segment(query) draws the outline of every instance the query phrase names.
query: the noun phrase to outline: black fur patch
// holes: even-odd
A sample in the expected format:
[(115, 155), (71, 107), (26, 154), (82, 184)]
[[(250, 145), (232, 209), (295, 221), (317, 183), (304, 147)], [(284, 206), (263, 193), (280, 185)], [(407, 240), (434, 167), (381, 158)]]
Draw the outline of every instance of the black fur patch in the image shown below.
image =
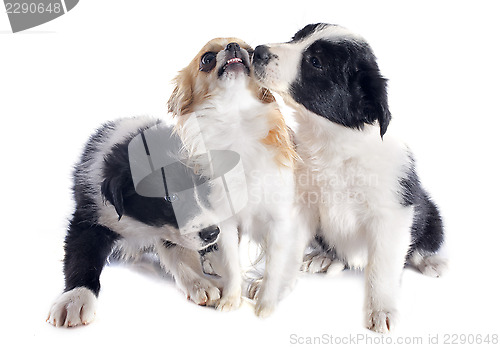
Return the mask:
[(89, 223), (84, 215), (77, 210), (70, 224), (68, 232), (65, 241), (65, 254), (64, 263), (65, 285), (65, 291), (71, 290), (77, 287), (83, 286), (93, 291), (96, 296), (98, 295), (100, 288), (99, 278), (107, 258), (111, 252), (114, 242), (119, 239), (119, 235), (107, 228), (100, 225)]
[(90, 138), (86, 145), (78, 163), (74, 168), (73, 177), (73, 196), (76, 203), (76, 209), (82, 221), (85, 221), (89, 223), (97, 223), (97, 206), (94, 198), (100, 194), (100, 187), (93, 187), (92, 182), (87, 179), (89, 168), (95, 161), (95, 154), (101, 144), (106, 141), (106, 134), (114, 128), (115, 124), (114, 122), (108, 122), (99, 128)]
[(204, 256), (206, 254), (211, 252), (218, 251), (218, 246), (216, 242), (215, 244), (213, 244), (204, 249), (198, 251), (200, 255), (200, 256)]
[(317, 40), (303, 52), (299, 75), (290, 88), (290, 93), (294, 100), (303, 105), (309, 110), (334, 122), (350, 128), (362, 129), (365, 124), (372, 124), (377, 120), (379, 124), (381, 137), (386, 132), (391, 116), (388, 106), (386, 88), (387, 82), (380, 72), (375, 58), (368, 44), (350, 41), (343, 41), (333, 42), (325, 40)]
[(177, 222), (171, 202), (160, 197), (145, 197), (137, 194), (134, 187), (129, 162), (128, 149), (128, 145), (131, 139), (143, 130), (138, 130), (138, 132), (131, 135), (129, 140), (114, 146), (111, 151), (105, 158), (103, 171), (105, 179), (102, 184), (101, 191), (105, 199), (115, 207), (118, 220), (124, 214), (135, 219), (151, 226), (161, 227), (167, 224), (176, 228), (178, 228)]
[(176, 246), (176, 244), (171, 242), (167, 240), (162, 240), (162, 242), (165, 248), (168, 248), (166, 249)]
[(414, 206), (414, 218), (411, 230), (412, 238), (412, 244), (410, 249), (409, 256), (415, 250), (432, 253), (437, 252), (444, 240), (444, 230), (441, 216), (437, 207), (423, 188), (416, 172), (413, 156), (409, 153), (410, 166), (406, 176), (400, 179), (400, 192), (401, 204), (404, 206)]
[(299, 41), (306, 38), (307, 37), (317, 30), (321, 30), (324, 27), (328, 25), (329, 24), (321, 23), (317, 23), (315, 24), (311, 24), (307, 25), (296, 33), (293, 37), (291, 41), (292, 42)]
[(319, 233), (321, 231), (318, 231), (315, 237), (315, 240), (318, 244), (320, 248), (324, 251), (328, 253), (333, 252), (335, 251), (333, 246), (330, 246)]

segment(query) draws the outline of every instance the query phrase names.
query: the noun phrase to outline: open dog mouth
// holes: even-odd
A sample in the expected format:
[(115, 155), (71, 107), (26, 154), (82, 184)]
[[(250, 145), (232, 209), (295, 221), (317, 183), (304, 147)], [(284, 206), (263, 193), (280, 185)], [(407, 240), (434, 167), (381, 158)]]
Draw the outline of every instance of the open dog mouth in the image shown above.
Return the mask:
[(237, 65), (241, 65), (245, 67), (248, 67), (244, 63), (242, 59), (237, 57), (235, 57), (228, 60), (227, 60), (223, 67), (224, 70), (231, 66)]
[(228, 59), (222, 67), (219, 72), (219, 76), (220, 76), (226, 72), (231, 71), (244, 71), (248, 74), (250, 73), (250, 69), (247, 63), (241, 58), (237, 57), (233, 57), (233, 58)]
[(239, 63), (243, 64), (243, 63), (242, 59), (241, 59), (237, 57), (233, 58), (232, 58), (228, 60), (225, 64), (226, 68), (229, 65)]

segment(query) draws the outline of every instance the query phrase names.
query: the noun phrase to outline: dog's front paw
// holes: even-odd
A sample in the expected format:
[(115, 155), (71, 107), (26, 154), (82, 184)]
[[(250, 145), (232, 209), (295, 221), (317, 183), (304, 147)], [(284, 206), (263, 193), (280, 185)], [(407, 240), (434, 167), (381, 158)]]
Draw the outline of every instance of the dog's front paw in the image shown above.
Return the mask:
[(266, 318), (270, 316), (274, 311), (276, 306), (274, 302), (268, 301), (262, 301), (258, 299), (257, 300), (255, 307), (255, 315), (261, 318)]
[(241, 306), (242, 301), (241, 296), (241, 290), (225, 294), (223, 290), (223, 295), (218, 302), (216, 306), (216, 309), (222, 311), (229, 311), (237, 309)]
[(367, 313), (367, 328), (373, 331), (378, 333), (385, 334), (394, 329), (395, 323), (396, 323), (397, 313), (394, 311), (378, 310), (374, 310), (376, 311), (371, 311)]
[(215, 306), (217, 302), (220, 298), (220, 290), (213, 282), (208, 279), (198, 277), (188, 280), (184, 280), (182, 284), (179, 284), (180, 287), (185, 294), (188, 299), (199, 305), (206, 306)]
[(256, 301), (255, 309), (255, 313), (258, 317), (263, 318), (269, 317), (274, 311), (276, 306), (276, 301), (266, 299), (266, 295), (263, 289), (263, 280), (262, 278), (256, 279), (251, 282), (248, 288), (248, 298)]
[(95, 312), (97, 301), (95, 294), (87, 288), (83, 287), (79, 287), (62, 294), (51, 307), (48, 317), (46, 321), (57, 327), (71, 327), (81, 325), (85, 325), (91, 322), (95, 317)]

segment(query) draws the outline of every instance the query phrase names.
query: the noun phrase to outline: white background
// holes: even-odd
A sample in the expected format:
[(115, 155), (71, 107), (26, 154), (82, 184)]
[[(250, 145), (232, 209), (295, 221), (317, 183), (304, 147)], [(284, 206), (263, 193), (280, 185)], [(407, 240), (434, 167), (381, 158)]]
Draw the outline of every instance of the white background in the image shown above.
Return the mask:
[(394, 119), (388, 131), (405, 139), (415, 152), (422, 181), (441, 208), (445, 220), (451, 269), (442, 279), (431, 279), (405, 269), (401, 294), (401, 322), (391, 337), (422, 337), (424, 342), (437, 334), (442, 343), (446, 334), (498, 334), (499, 299), (498, 270), (500, 195), (498, 182), (499, 118), (499, 37), (498, 10), (493, 1), (307, 1), (200, 1), (165, 1), (83, 0), (65, 16), (28, 31), (12, 35), (6, 13), (0, 13), (0, 117), (1, 269), (0, 342), (19, 347), (27, 341), (42, 347), (100, 346), (105, 343), (126, 346), (152, 344), (156, 346), (285, 347), (291, 344), (290, 335), (311, 336), (330, 334), (339, 337), (361, 334), (379, 338), (363, 328), (363, 275), (345, 271), (340, 277), (302, 276), (294, 292), (282, 302), (273, 316), (263, 321), (255, 317), (250, 302), (237, 311), (223, 314), (188, 302), (169, 278), (154, 276), (135, 267), (107, 267), (101, 276), (102, 289), (96, 321), (87, 327), (68, 330), (55, 328), (44, 322), (51, 304), (63, 288), (62, 262), (65, 228), (73, 206), (70, 191), (70, 173), (88, 136), (102, 122), (119, 117), (146, 114), (167, 117), (166, 102), (172, 89), (170, 79), (189, 62), (207, 40), (217, 36), (238, 36), (254, 46), (261, 43), (286, 41), (305, 24), (317, 22), (339, 23), (364, 36), (376, 51), (383, 74), (390, 80), (389, 99)]

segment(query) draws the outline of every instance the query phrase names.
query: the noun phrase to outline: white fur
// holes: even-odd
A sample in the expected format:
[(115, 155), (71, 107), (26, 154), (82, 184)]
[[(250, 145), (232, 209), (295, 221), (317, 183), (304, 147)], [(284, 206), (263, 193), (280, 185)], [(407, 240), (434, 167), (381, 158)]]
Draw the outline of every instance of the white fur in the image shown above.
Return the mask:
[(316, 31), (302, 40), (288, 43), (267, 44), (273, 55), (277, 55), (278, 59), (272, 59), (266, 67), (266, 86), (276, 92), (281, 93), (287, 93), (289, 86), (295, 81), (300, 70), (300, 65), (302, 61), (302, 55), (303, 51), (318, 39), (328, 40), (333, 42), (341, 40), (349, 40), (353, 42), (362, 42), (363, 40), (361, 36), (355, 34), (340, 26), (330, 26)]
[(411, 255), (410, 260), (411, 264), (419, 270), (423, 274), (428, 276), (437, 278), (442, 276), (448, 268), (448, 260), (439, 255), (434, 254), (426, 255), (418, 251), (416, 251)]
[(97, 299), (93, 292), (84, 287), (80, 287), (61, 294), (54, 304), (51, 307), (47, 321), (57, 327), (70, 327), (87, 324), (94, 320), (96, 313)]
[(305, 110), (300, 110), (297, 114), (299, 129), (297, 136), (299, 144), (298, 151), (304, 162), (298, 166), (297, 178), (298, 182), (299, 201), (307, 215), (316, 217), (309, 226), (309, 233), (313, 234), (318, 226), (316, 222), (321, 221), (322, 234), (329, 245), (334, 245), (338, 257), (343, 260), (352, 268), (366, 268), (366, 298), (367, 326), (379, 332), (384, 332), (394, 325), (394, 321), (397, 315), (396, 304), (400, 278), (411, 241), (410, 229), (413, 219), (413, 208), (403, 207), (398, 200), (399, 178), (403, 176), (406, 165), (406, 147), (387, 135), (382, 142), (376, 127), (369, 126), (363, 131), (354, 130), (338, 125)]
[[(400, 200), (400, 178), (404, 177), (410, 165), (406, 146), (388, 134), (381, 140), (378, 125), (366, 125), (363, 130), (352, 129), (335, 123), (313, 113), (289, 97), (289, 87), (299, 74), (303, 51), (317, 39), (335, 40), (346, 40), (363, 43), (361, 38), (338, 26), (330, 26), (315, 31), (304, 39), (289, 43), (269, 45), (269, 51), (272, 56), (261, 79), (264, 85), (281, 94), (286, 102), (294, 108), (298, 127), (296, 137), (298, 154), (303, 160), (297, 167), (296, 179), (300, 212), (297, 224), (307, 237), (312, 238), (318, 229), (328, 245), (334, 246), (337, 258), (341, 260), (335, 262), (332, 272), (338, 271), (344, 262), (350, 268), (365, 269), (366, 281), (365, 309), (367, 327), (378, 332), (386, 332), (393, 327), (397, 317), (397, 302), (399, 283), (411, 241), (411, 228), (413, 220), (413, 208), (402, 206)], [(310, 271), (316, 269), (327, 270), (330, 265), (324, 262), (325, 255), (311, 255), (303, 267)], [(425, 273), (440, 273), (440, 267), (429, 259), (422, 258), (416, 261)]]
[(265, 145), (261, 141), (274, 126), (268, 121), (267, 114), (277, 107), (274, 103), (264, 104), (247, 88), (248, 76), (233, 76), (219, 81), (211, 87), (211, 97), (202, 104), (197, 106), (192, 114), (182, 116), (186, 118), (178, 128), (181, 138), (191, 152), (195, 154), (204, 152), (208, 149), (231, 150), (239, 153), (243, 164), (248, 192), (248, 202), (245, 208), (234, 217), (220, 224), (221, 233), (218, 242), (222, 268), (216, 271), (221, 275), (224, 282), (222, 296), (217, 308), (221, 310), (229, 310), (239, 307), (241, 302), (242, 280), (238, 249), (238, 232), (249, 233), (250, 237), (262, 245), (266, 251), (266, 268), (261, 290), (257, 298), (256, 315), (267, 316), (272, 312), (278, 300), (280, 292), (287, 284), (286, 280), (293, 279), (295, 272), (299, 269), (300, 251), (294, 251), (292, 242), (294, 230), (290, 218), (293, 213), (294, 181), (292, 168), (279, 165), (274, 158), (278, 149)]
[(379, 319), (385, 315), (389, 327), (396, 316), (396, 303), (400, 277), (411, 240), (410, 229), (413, 217), (413, 208), (401, 206), (397, 195), (399, 179), (403, 174), (406, 158), (406, 147), (389, 136), (381, 140), (376, 127), (369, 127), (364, 131), (353, 130), (333, 123), (302, 108), (297, 114), (299, 129), (297, 136), (299, 145), (298, 152), (304, 162), (298, 166), (297, 176), (299, 201), (306, 215), (315, 217), (308, 229), (311, 236), (315, 232), (320, 220), (322, 233), (329, 245), (334, 245), (338, 257), (346, 262), (352, 268), (366, 268), (366, 298), (367, 324), (376, 331), (386, 331)]
[(197, 251), (195, 251), (179, 247), (171, 248), (167, 249), (160, 246), (157, 249), (161, 265), (174, 276), (177, 286), (183, 291), (187, 298), (200, 305), (214, 306), (220, 298), (220, 286), (217, 282), (216, 278), (209, 278), (204, 275), (200, 262), (200, 257)]
[[(220, 298), (219, 286), (214, 280), (205, 276), (201, 268), (198, 251), (203, 245), (197, 231), (192, 233), (181, 234), (179, 230), (171, 226), (157, 227), (148, 225), (125, 215), (119, 220), (114, 207), (109, 203), (103, 201), (100, 190), (104, 177), (103, 169), (104, 157), (110, 153), (114, 145), (124, 141), (139, 129), (157, 122), (153, 117), (138, 117), (117, 120), (113, 129), (108, 130), (109, 134), (103, 134), (99, 141), (94, 143), (95, 148), (91, 155), (93, 160), (80, 164), (75, 173), (77, 181), (92, 181), (86, 186), (91, 188), (94, 201), (98, 208), (99, 224), (109, 228), (121, 236), (114, 246), (122, 258), (135, 258), (139, 256), (142, 250), (150, 248), (159, 255), (160, 262), (165, 270), (171, 273), (180, 289), (194, 302), (201, 305), (214, 305)], [(47, 321), (56, 326), (70, 327), (89, 323), (94, 319), (97, 299), (93, 292), (83, 286), (62, 293), (50, 310)], [(166, 248), (163, 244), (163, 239), (178, 245)], [(207, 213), (207, 219), (214, 218)]]

